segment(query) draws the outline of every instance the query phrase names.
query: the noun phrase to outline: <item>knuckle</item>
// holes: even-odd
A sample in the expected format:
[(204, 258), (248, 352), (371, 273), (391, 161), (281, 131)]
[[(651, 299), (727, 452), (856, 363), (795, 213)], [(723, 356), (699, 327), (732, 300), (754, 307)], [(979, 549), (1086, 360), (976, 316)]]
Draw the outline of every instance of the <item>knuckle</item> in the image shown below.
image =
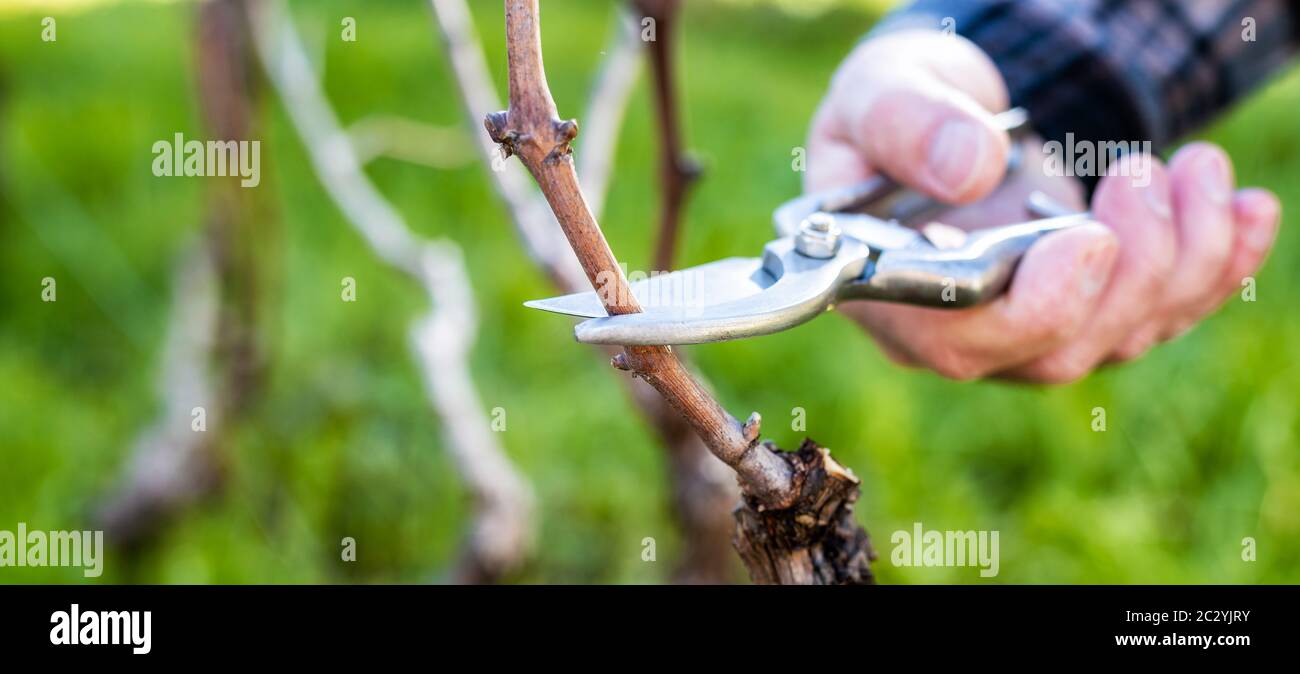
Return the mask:
[(1038, 343), (1047, 343), (1058, 344), (1064, 342), (1075, 335), (1078, 330), (1078, 323), (1066, 320), (1040, 320), (1035, 333)]
[(1143, 292), (1162, 287), (1169, 281), (1175, 269), (1174, 243), (1172, 239), (1172, 232), (1167, 232), (1168, 236), (1155, 236), (1145, 245), (1137, 245), (1131, 254), (1131, 268), (1135, 275), (1138, 286)]
[(918, 361), (901, 349), (879, 339), (876, 339), (877, 345), (888, 361), (897, 366), (912, 369), (918, 367)]
[(1135, 360), (1145, 353), (1147, 347), (1139, 345), (1135, 343), (1126, 343), (1116, 349), (1110, 358), (1106, 359), (1111, 363), (1120, 364), (1129, 362)]
[(1040, 353), (1065, 342), (1077, 333), (1085, 318), (1086, 303), (1079, 299), (1077, 289), (1068, 283), (1063, 282), (1035, 289), (1032, 294), (1028, 293), (1009, 305), (1008, 312), (1004, 315), (1006, 328), (1005, 333), (1015, 336), (1014, 343), (1037, 346)]
[(1196, 327), (1197, 323), (1196, 319), (1184, 317), (1176, 320), (1168, 326), (1161, 332), (1160, 339), (1166, 341), (1175, 340), (1180, 338)]
[(1115, 350), (1109, 360), (1118, 363), (1129, 362), (1142, 356), (1156, 344), (1160, 329), (1157, 325), (1143, 328), (1122, 342)]
[(1183, 264), (1202, 271), (1208, 278), (1217, 278), (1225, 271), (1231, 258), (1232, 242), (1232, 229), (1226, 226), (1217, 231), (1202, 238), (1194, 247), (1190, 247)]
[(1024, 312), (1012, 323), (1018, 326), (1016, 332), (1019, 342), (1029, 344), (1058, 344), (1073, 336), (1077, 329), (1082, 316), (1077, 307), (1072, 304), (1074, 298), (1065, 292), (1040, 293), (1035, 300), (1024, 308)]
[[(1203, 311), (1202, 307), (1215, 305), (1220, 294), (1217, 282), (1180, 277), (1178, 281), (1171, 281), (1166, 288), (1163, 302), (1165, 313), (1174, 317), (1195, 316)], [(1216, 269), (1213, 263), (1200, 264), (1188, 259), (1187, 263), (1197, 269)], [(1226, 264), (1216, 268), (1222, 269)]]
[(950, 345), (933, 348), (926, 354), (925, 363), (929, 368), (944, 377), (958, 381), (971, 381), (982, 377), (987, 374), (987, 367), (979, 360)]
[(945, 361), (933, 364), (932, 369), (943, 377), (957, 381), (972, 381), (982, 377), (982, 371), (968, 363), (962, 362), (951, 362)]
[(1033, 362), (1027, 369), (1027, 377), (1046, 384), (1067, 384), (1080, 380), (1089, 374), (1095, 366), (1090, 360), (1070, 350), (1061, 350), (1043, 357)]
[(914, 122), (916, 110), (926, 102), (924, 97), (917, 89), (917, 84), (891, 79), (882, 79), (874, 84), (875, 91), (872, 95), (870, 105), (863, 120), (864, 124), (874, 129), (905, 127)]

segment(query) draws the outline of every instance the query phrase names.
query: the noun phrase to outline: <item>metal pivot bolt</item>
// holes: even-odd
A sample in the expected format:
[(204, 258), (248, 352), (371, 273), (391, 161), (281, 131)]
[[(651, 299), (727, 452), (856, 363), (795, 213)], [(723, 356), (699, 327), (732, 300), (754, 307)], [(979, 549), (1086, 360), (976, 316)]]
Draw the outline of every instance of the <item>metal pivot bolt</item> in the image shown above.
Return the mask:
[(810, 215), (802, 221), (799, 231), (795, 237), (795, 250), (803, 256), (818, 259), (826, 259), (834, 257), (840, 246), (841, 229), (836, 223), (832, 215), (822, 212), (818, 212)]

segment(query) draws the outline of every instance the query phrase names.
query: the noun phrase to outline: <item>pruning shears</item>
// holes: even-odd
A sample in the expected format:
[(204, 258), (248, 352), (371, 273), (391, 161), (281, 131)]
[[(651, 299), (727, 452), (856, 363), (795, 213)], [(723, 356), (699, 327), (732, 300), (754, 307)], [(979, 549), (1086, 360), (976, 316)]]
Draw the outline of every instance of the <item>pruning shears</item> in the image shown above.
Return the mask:
[[(632, 281), (629, 288), (643, 308), (641, 313), (607, 316), (597, 290), (524, 303), (529, 307), (585, 318), (574, 330), (578, 342), (630, 346), (673, 345), (726, 341), (774, 333), (803, 324), (846, 300), (878, 300), (937, 308), (960, 309), (989, 302), (1005, 291), (1023, 254), (1043, 235), (1089, 221), (1089, 213), (1061, 214), (1063, 210), (1040, 193), (1029, 197), (1028, 212), (1045, 217), (1017, 224), (967, 232), (931, 223), (931, 218), (949, 207), (880, 175), (854, 185), (795, 198), (774, 210), (774, 222), (778, 238), (766, 244), (760, 258), (732, 258)], [(1027, 130), (1025, 111), (1014, 108), (996, 117), (1016, 142)], [(1006, 175), (1017, 173), (1021, 162), (1019, 143), (1013, 142)]]

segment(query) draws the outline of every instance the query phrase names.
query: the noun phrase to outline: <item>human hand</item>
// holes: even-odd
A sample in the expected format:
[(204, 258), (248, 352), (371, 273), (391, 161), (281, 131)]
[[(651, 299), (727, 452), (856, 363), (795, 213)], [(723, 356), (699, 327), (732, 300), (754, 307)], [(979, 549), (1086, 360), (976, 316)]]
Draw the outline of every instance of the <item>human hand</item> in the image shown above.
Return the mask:
[[(1273, 242), (1281, 212), (1275, 195), (1260, 189), (1235, 190), (1231, 161), (1219, 147), (1197, 142), (1178, 150), (1167, 166), (1145, 154), (1133, 154), (1111, 165), (1092, 196), (1093, 222), (1048, 235), (1027, 251), (1006, 294), (985, 306), (961, 310), (940, 310), (877, 302), (850, 302), (841, 309), (861, 322), (892, 360), (961, 380), (990, 376), (1049, 383), (1074, 381), (1104, 363), (1134, 359), (1155, 344), (1181, 334), (1237, 292), (1243, 278), (1255, 273)], [(1010, 140), (993, 122), (993, 114), (1009, 107), (1006, 87), (994, 64), (971, 42), (935, 31), (906, 31), (875, 38), (860, 45), (842, 65), (812, 124), (805, 188), (816, 191), (858, 182), (878, 171), (956, 207), (937, 219), (970, 230), (1031, 219), (1023, 205), (1030, 191), (1041, 191), (1069, 208), (1084, 210), (1083, 186), (1073, 177), (1046, 173), (1042, 140), (1027, 139), (1022, 172), (1001, 187)]]

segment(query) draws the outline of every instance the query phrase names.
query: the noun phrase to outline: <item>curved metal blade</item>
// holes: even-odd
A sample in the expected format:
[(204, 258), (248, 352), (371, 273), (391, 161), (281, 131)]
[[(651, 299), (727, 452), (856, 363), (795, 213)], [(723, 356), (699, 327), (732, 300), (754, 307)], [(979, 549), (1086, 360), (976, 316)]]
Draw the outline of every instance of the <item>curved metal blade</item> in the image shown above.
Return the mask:
[[(731, 258), (631, 282), (629, 286), (634, 296), (645, 312), (656, 313), (672, 309), (700, 312), (713, 305), (722, 304), (754, 295), (775, 283), (776, 279), (763, 270), (761, 258)], [(588, 318), (602, 318), (608, 315), (596, 291), (590, 291), (545, 299), (525, 302), (525, 306), (550, 312)]]
[(676, 307), (658, 311), (591, 319), (576, 326), (575, 335), (579, 342), (631, 346), (694, 344), (729, 340), (774, 333), (808, 321), (831, 307), (845, 282), (862, 276), (869, 258), (869, 250), (866, 244), (845, 237), (838, 253), (831, 259), (812, 259), (795, 252), (792, 238), (784, 238), (767, 244), (762, 267), (777, 280), (768, 287), (748, 296), (708, 306), (706, 310)]

